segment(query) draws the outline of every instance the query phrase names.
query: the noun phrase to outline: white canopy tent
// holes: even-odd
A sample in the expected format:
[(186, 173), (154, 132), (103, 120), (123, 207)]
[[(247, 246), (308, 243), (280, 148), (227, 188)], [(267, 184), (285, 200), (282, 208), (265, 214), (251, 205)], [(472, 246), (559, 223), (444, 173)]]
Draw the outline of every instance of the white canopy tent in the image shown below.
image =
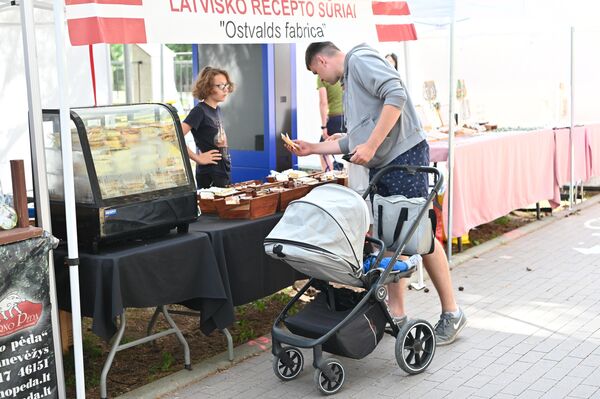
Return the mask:
[[(348, 32), (352, 32), (357, 41), (375, 41), (390, 33), (405, 31), (396, 21), (405, 18), (398, 14), (388, 15), (374, 15), (375, 6), (368, 0), (340, 0), (336, 2), (321, 2), (325, 4), (339, 3), (339, 15), (334, 18), (316, 14), (311, 15), (307, 10), (288, 10), (288, 15), (275, 15), (265, 16), (265, 9), (238, 9), (232, 14), (207, 10), (175, 9), (166, 2), (115, 1), (128, 6), (108, 7), (91, 0), (85, 4), (67, 5), (67, 15), (71, 30), (71, 39), (74, 44), (151, 42), (192, 43), (241, 43), (306, 42), (322, 40), (343, 41), (349, 37)], [(63, 0), (53, 0), (53, 5), (60, 112), (65, 189), (65, 200), (69, 249), (68, 258), (74, 261), (70, 267), (76, 371), (77, 397), (85, 397), (83, 374), (77, 268), (77, 239), (75, 225), (73, 175), (71, 157), (71, 143), (69, 131), (67, 66), (65, 54), (65, 5)], [(37, 66), (34, 61), (31, 32), (34, 23), (33, 12), (33, 0), (22, 0), (21, 11), (27, 63), (31, 137), (32, 146), (37, 162), (34, 173), (39, 179), (36, 185), (36, 192), (46, 197), (38, 199), (37, 210), (45, 217), (49, 216), (47, 204), (47, 192), (44, 181), (42, 133), (39, 80), (36, 83)], [(419, 19), (421, 14), (442, 25), (462, 20), (463, 10), (484, 10), (492, 14), (503, 7), (490, 8), (487, 1), (420, 1), (410, 3), (414, 13)], [(110, 29), (103, 31), (94, 25), (81, 27), (80, 20), (121, 19), (123, 26), (132, 27), (131, 32), (126, 29), (125, 37), (116, 37)], [(453, 76), (453, 34), (450, 34), (449, 119), (452, 120)], [(511, 0), (499, 4), (526, 4), (524, 1)], [(274, 33), (279, 26), (279, 36), (267, 33), (270, 25)], [(256, 33), (259, 26), (263, 26), (262, 35)], [(556, 0), (555, 5), (568, 3)], [(227, 31), (232, 23), (236, 29)], [(237, 35), (240, 26), (244, 34)], [(49, 2), (36, 2), (49, 6)], [(451, 154), (453, 142), (451, 137), (450, 142)], [(315, 1), (317, 11), (320, 3)], [(535, 3), (541, 6), (541, 1)]]

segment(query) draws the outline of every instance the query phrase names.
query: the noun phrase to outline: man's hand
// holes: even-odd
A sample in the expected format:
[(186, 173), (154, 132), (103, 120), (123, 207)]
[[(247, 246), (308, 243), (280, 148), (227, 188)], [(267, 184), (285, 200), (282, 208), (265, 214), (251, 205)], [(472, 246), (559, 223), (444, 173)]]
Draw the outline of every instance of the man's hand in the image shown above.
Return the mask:
[(331, 136), (328, 133), (328, 132), (327, 128), (323, 128), (325, 129), (322, 129), (322, 133), (321, 133), (324, 140), (326, 140)]
[(370, 161), (374, 157), (377, 147), (373, 145), (368, 142), (358, 145), (353, 149), (354, 155), (350, 160), (353, 163), (360, 165), (364, 165)]
[(288, 144), (285, 144), (285, 147), (291, 152), (292, 152), (298, 156), (303, 156), (310, 155), (313, 153), (312, 148), (312, 144), (301, 140), (293, 140), (293, 142), (299, 147), (293, 147)]

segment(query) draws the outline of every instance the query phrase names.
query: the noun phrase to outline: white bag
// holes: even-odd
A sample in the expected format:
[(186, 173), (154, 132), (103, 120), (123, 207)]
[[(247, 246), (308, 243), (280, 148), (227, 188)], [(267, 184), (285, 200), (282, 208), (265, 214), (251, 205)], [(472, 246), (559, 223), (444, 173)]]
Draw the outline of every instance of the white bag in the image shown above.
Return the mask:
[[(375, 194), (373, 200), (374, 233), (376, 237), (383, 241), (388, 250), (395, 251), (401, 243), (403, 243), (409, 231), (415, 222), (421, 210), (428, 202), (425, 198), (407, 198), (401, 195), (397, 195), (386, 197)], [(413, 255), (417, 254), (424, 255), (432, 253), (434, 249), (434, 236), (436, 220), (435, 213), (433, 209), (432, 203), (429, 202), (428, 211), (418, 223), (418, 227), (409, 241), (407, 242), (402, 254), (407, 255)]]

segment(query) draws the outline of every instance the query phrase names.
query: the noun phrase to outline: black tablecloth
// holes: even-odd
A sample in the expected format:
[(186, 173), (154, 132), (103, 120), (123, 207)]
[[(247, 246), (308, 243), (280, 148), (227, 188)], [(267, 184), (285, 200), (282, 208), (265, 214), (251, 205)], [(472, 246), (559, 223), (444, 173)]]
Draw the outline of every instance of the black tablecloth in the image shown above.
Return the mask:
[[(180, 303), (201, 312), (200, 321), (202, 331), (207, 334), (216, 328), (222, 329), (231, 325), (234, 319), (233, 306), (228, 291), (227, 272), (215, 258), (211, 243), (207, 235), (199, 232), (191, 232), (187, 234), (173, 234), (157, 239), (129, 242), (105, 249), (99, 254), (80, 253), (80, 263), (79, 272), (81, 307), (82, 315), (93, 318), (92, 331), (107, 341), (116, 331), (115, 317), (123, 313), (125, 307), (150, 307), (167, 304)], [(62, 267), (67, 248), (60, 248), (54, 251), (55, 265), (59, 297), (59, 305), (64, 309), (70, 309), (69, 282), (68, 267)]]
[(206, 233), (210, 236), (216, 260), (221, 265), (225, 266), (228, 278), (224, 278), (225, 286), (230, 288), (228, 295), (233, 301), (234, 306), (245, 304), (264, 297), (293, 284), (296, 280), (304, 277), (285, 263), (267, 256), (264, 251), (263, 242), (265, 238), (281, 218), (282, 213), (253, 220), (223, 220), (213, 215), (201, 215), (197, 222), (190, 224), (190, 231)]

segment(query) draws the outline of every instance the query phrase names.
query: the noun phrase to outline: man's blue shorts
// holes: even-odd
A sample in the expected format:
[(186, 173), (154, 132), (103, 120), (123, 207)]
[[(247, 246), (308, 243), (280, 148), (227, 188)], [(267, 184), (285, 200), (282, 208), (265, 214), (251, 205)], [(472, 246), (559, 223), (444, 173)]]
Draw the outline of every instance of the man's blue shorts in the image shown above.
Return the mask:
[[(423, 197), (427, 197), (429, 191), (428, 186), (428, 174), (424, 173), (417, 173), (412, 175), (400, 170), (396, 170), (386, 174), (380, 179), (377, 185), (377, 193), (382, 196), (403, 195), (408, 198)], [(419, 143), (393, 160), (387, 165), (402, 165), (429, 166), (429, 147), (427, 141), (424, 140)], [(380, 169), (374, 168), (370, 170), (370, 180)]]

